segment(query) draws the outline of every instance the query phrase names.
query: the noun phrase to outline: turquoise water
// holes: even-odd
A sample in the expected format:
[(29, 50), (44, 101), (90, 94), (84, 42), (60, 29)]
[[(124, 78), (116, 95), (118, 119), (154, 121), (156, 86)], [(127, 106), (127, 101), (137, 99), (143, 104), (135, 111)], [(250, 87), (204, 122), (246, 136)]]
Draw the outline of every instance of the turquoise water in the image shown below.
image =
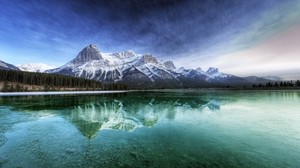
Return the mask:
[(151, 92), (133, 92), (118, 94), (95, 95), (39, 96), (0, 97), (0, 167), (123, 167), (160, 167), (164, 168), (185, 167), (300, 167), (300, 91), (198, 91)]

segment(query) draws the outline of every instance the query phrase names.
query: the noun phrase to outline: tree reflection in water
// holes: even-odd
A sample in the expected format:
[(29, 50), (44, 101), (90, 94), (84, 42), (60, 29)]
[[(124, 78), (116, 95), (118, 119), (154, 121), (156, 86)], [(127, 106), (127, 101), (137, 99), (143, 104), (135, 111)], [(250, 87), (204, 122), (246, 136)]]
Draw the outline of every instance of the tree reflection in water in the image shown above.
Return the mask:
[(220, 110), (222, 102), (220, 100), (209, 98), (205, 96), (200, 96), (196, 98), (187, 94), (176, 96), (176, 94), (172, 96), (163, 93), (145, 92), (135, 92), (133, 93), (123, 93), (103, 95), (97, 95), (79, 96), (75, 95), (71, 96), (38, 96), (16, 97), (10, 97), (0, 98), (0, 104), (11, 107), (17, 111), (39, 112), (41, 111), (61, 116), (75, 125), (84, 136), (90, 139), (96, 135), (99, 130), (106, 129), (110, 129), (121, 130), (130, 132), (140, 127), (152, 127), (161, 119), (166, 119), (171, 120), (175, 118), (177, 109), (181, 107), (181, 110), (188, 109), (196, 109), (200, 111), (206, 108), (213, 110)]

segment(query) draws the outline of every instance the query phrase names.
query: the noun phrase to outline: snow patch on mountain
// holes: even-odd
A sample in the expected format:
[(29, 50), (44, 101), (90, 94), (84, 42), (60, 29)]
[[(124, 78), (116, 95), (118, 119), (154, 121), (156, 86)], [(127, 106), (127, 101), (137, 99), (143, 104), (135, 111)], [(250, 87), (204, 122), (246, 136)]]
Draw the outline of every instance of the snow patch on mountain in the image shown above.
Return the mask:
[(6, 63), (2, 61), (0, 61), (0, 66), (6, 68), (8, 67)]
[(0, 60), (0, 69), (11, 70), (17, 70), (17, 71), (20, 69), (15, 66), (11, 64), (9, 64)]
[(214, 79), (219, 78), (227, 78), (233, 76), (228, 74), (226, 74), (221, 72), (220, 73), (218, 68), (210, 67), (206, 72), (206, 73), (209, 77)]
[(175, 69), (175, 72), (184, 76), (188, 76), (190, 74), (191, 70), (192, 69), (186, 69), (183, 67), (179, 67), (181, 68)]
[(264, 76), (261, 78), (264, 78), (268, 80), (275, 81), (282, 81), (283, 79), (277, 76)]
[(49, 65), (42, 63), (32, 63), (28, 64), (24, 64), (16, 66), (21, 70), (23, 71), (34, 72), (43, 72), (47, 70), (57, 68), (54, 66)]

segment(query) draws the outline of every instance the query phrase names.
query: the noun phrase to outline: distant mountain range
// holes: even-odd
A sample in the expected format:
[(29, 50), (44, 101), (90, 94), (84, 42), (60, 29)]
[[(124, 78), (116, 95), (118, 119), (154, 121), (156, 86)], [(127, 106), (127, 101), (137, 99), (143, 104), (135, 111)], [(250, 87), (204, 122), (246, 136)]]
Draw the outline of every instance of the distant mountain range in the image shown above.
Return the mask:
[(270, 82), (273, 79), (280, 79), (277, 77), (265, 77), (267, 78), (253, 76), (245, 77), (240, 77), (233, 75), (219, 72), (218, 68), (209, 68), (206, 72), (200, 68), (193, 69), (176, 68), (172, 61), (163, 61), (159, 60), (154, 56), (150, 54), (140, 55), (130, 50), (117, 53), (101, 53), (95, 45), (89, 45), (79, 52), (79, 54), (74, 59), (62, 66), (54, 69), (46, 70), (47, 69), (52, 68), (45, 64), (37, 64), (39, 65), (32, 64), (22, 65), (18, 67), (0, 61), (0, 69), (6, 69), (30, 71), (39, 72), (52, 73), (71, 76), (100, 81), (104, 83), (120, 83), (127, 84), (129, 88), (135, 88), (139, 89), (144, 88), (190, 88), (213, 87), (220, 87), (233, 86), (237, 87), (246, 86), (250, 86), (254, 84)]
[(34, 72), (43, 72), (47, 70), (56, 68), (55, 66), (51, 66), (43, 63), (33, 63), (29, 64), (24, 64), (16, 66), (21, 70), (23, 71)]

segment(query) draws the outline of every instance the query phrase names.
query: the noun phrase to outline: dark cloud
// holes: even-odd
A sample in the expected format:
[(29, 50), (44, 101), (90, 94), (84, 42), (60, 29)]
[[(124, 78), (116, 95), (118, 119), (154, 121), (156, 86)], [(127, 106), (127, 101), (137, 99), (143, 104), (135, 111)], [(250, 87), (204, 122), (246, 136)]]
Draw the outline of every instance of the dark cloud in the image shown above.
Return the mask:
[[(76, 1), (72, 3), (72, 10), (80, 16), (95, 23), (93, 30), (99, 31), (98, 35), (101, 39), (100, 31), (108, 34), (113, 44), (117, 43), (117, 45), (139, 50), (139, 48), (146, 49), (146, 52), (150, 52), (161, 55), (175, 55), (202, 50), (208, 47), (218, 38), (218, 35), (230, 30), (240, 31), (250, 24), (267, 8), (271, 8), (278, 3), (274, 1), (261, 1), (257, 0), (251, 1), (233, 1), (235, 0), (219, 1), (206, 0), (200, 1), (178, 1), (165, 0), (147, 1), (134, 0), (128, 1), (115, 0), (109, 1)], [(125, 42), (127, 45), (121, 44)], [(226, 40), (224, 39), (217, 39), (218, 40)]]
[(95, 43), (105, 50), (114, 51), (129, 49), (144, 53), (152, 53), (162, 56), (181, 56), (185, 54), (202, 51), (224, 43), (224, 41), (231, 39), (233, 35), (244, 33), (245, 29), (261, 16), (261, 14), (285, 3), (278, 0), (268, 0), (264, 1), (258, 0), (245, 1), (227, 0), (120, 0), (26, 0), (28, 1), (16, 0), (8, 1), (4, 0), (0, 0), (2, 7), (0, 14), (1, 27), (7, 27), (2, 32), (3, 38), (5, 33), (11, 35), (10, 39), (21, 39), (19, 43), (30, 41), (38, 41), (39, 43), (53, 45), (62, 45), (61, 42), (67, 42), (80, 45), (86, 45), (89, 43)]

